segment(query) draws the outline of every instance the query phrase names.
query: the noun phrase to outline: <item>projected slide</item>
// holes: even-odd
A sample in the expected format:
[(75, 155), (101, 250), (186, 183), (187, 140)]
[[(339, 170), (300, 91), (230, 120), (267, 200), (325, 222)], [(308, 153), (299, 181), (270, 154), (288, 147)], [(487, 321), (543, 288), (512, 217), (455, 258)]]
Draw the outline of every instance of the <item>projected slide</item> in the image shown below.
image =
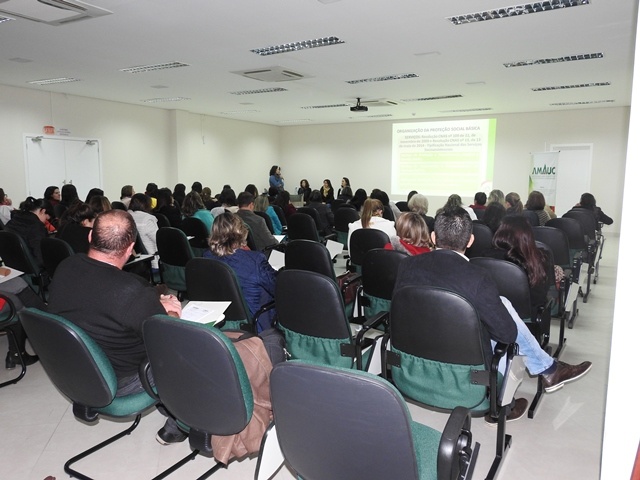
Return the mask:
[(478, 191), (490, 192), (492, 188), (496, 119), (475, 119), (450, 121), (410, 123), (398, 123), (393, 125), (392, 146), (392, 195), (405, 195), (413, 189), (428, 196), (448, 196), (454, 192), (462, 196), (472, 196)]

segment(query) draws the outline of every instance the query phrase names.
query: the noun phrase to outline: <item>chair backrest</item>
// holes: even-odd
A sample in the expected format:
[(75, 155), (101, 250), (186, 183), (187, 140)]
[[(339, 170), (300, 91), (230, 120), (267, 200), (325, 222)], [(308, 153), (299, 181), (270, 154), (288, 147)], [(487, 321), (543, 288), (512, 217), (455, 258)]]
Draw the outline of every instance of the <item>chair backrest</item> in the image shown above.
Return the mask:
[(526, 209), (522, 211), (522, 214), (532, 227), (540, 226), (540, 223), (538, 215), (532, 210), (530, 210)]
[(195, 248), (206, 248), (210, 232), (207, 229), (204, 223), (199, 218), (193, 217), (185, 217), (182, 221), (180, 228), (187, 236), (194, 237), (188, 240), (190, 245)]
[(162, 228), (171, 226), (171, 224), (167, 216), (161, 213), (155, 212), (151, 214), (156, 217), (157, 221), (157, 225), (159, 229)]
[(341, 357), (341, 345), (353, 343), (342, 297), (336, 282), (324, 275), (314, 272), (299, 270), (284, 270), (278, 273), (276, 284), (276, 309), (278, 313), (278, 324), (285, 334), (287, 349), (293, 358), (313, 362), (349, 368), (353, 367), (353, 357)]
[(369, 251), (375, 248), (383, 248), (390, 240), (387, 234), (383, 231), (371, 228), (362, 228), (352, 232), (350, 239), (350, 243), (349, 248), (351, 263), (360, 267), (363, 263), (365, 254)]
[(470, 248), (466, 250), (465, 254), (468, 258), (481, 257), (492, 245), (493, 233), (487, 225), (477, 222), (473, 222), (472, 227), (473, 229), (474, 241)]
[(184, 267), (188, 261), (194, 258), (193, 252), (185, 234), (182, 230), (173, 227), (159, 228), (156, 234), (156, 241), (158, 250), (158, 254), (161, 262), (170, 265)]
[(596, 232), (598, 227), (595, 215), (591, 212), (587, 210), (583, 209), (573, 209), (566, 212), (563, 216), (563, 218), (572, 218), (576, 220), (581, 224), (584, 234), (588, 236), (591, 241), (596, 241)]
[(44, 369), (55, 386), (75, 404), (96, 408), (108, 406), (114, 399), (117, 387), (117, 380), (111, 364), (102, 350), (90, 336), (80, 328), (62, 317), (31, 308), (25, 308), (19, 314), (21, 322)]
[[(285, 459), (301, 478), (332, 479), (362, 479), (377, 480), (398, 479), (409, 480), (422, 478), (419, 474), (411, 431), (411, 419), (401, 396), (390, 384), (370, 374), (296, 362), (287, 362), (276, 365), (271, 374), (271, 393), (274, 418), (280, 446)], [(379, 418), (371, 419), (371, 411), (384, 412)], [(384, 443), (384, 454), (380, 453), (380, 441)]]
[(301, 213), (294, 213), (289, 217), (287, 225), (287, 235), (289, 240), (305, 239), (319, 242), (320, 240), (317, 229), (316, 223), (311, 215)]
[(389, 205), (385, 205), (383, 209), (383, 218), (384, 218), (390, 221), (395, 222), (395, 217), (393, 213), (393, 211)]
[(267, 213), (265, 212), (254, 211), (255, 214), (261, 217), (265, 220), (266, 225), (272, 235), (275, 233), (272, 220), (271, 219)]
[(395, 202), (396, 207), (402, 212), (406, 212), (410, 211), (408, 206), (408, 202), (406, 201), (397, 201), (399, 202)]
[(487, 335), (475, 309), (467, 299), (453, 292), (438, 288), (422, 286), (405, 286), (395, 292), (392, 302), (389, 324), (392, 352), (398, 354), (401, 367), (392, 366), (392, 377), (398, 389), (408, 396), (425, 404), (446, 409), (462, 406), (469, 408), (487, 408), (487, 386), (471, 381), (472, 372), (490, 369), (491, 352), (484, 350), (491, 347)]
[(530, 288), (526, 272), (520, 267), (508, 261), (500, 259), (487, 257), (477, 257), (469, 260), (473, 263), (487, 270), (491, 275), (498, 288), (499, 294), (509, 300), (521, 319), (530, 319), (531, 315), (531, 311)]
[(126, 205), (123, 202), (119, 201), (112, 201), (111, 204), (111, 208), (113, 209), (117, 209), (121, 210), (126, 211), (128, 210)]
[(317, 229), (319, 229), (320, 223), (319, 215), (316, 209), (315, 209), (311, 207), (300, 207), (295, 211), (298, 213), (305, 214), (311, 216), (314, 220)]
[(57, 267), (62, 261), (75, 253), (70, 245), (65, 241), (61, 239), (52, 237), (46, 237), (41, 240), (40, 246), (45, 269), (50, 277), (52, 278)]
[(410, 255), (403, 252), (394, 250), (376, 249), (372, 249), (365, 254), (362, 266), (362, 285), (365, 294), (391, 301), (398, 270), (401, 261)]
[(38, 266), (36, 261), (23, 238), (15, 232), (4, 230), (0, 232), (0, 256), (6, 266), (23, 272), (30, 275), (35, 275), (39, 274), (41, 270)]
[(251, 322), (250, 312), (246, 303), (238, 280), (233, 270), (223, 262), (207, 258), (194, 258), (188, 262), (185, 269), (187, 292), (187, 296), (190, 300), (199, 301), (232, 301), (230, 305), (225, 312), (225, 320), (229, 322)]
[(569, 244), (570, 250), (582, 250), (587, 248), (587, 244), (582, 226), (579, 221), (573, 218), (565, 217), (548, 220), (545, 226), (561, 229), (566, 234)]
[(349, 228), (349, 224), (359, 220), (360, 216), (356, 210), (352, 208), (348, 208), (344, 207), (336, 210), (334, 214), (334, 222), (335, 230), (339, 232), (343, 232), (347, 233)]
[(283, 227), (287, 226), (287, 220), (283, 210), (279, 205), (271, 205), (274, 210), (276, 213)]
[(571, 266), (569, 246), (569, 242), (567, 236), (563, 230), (549, 226), (547, 225), (543, 226), (533, 227), (534, 238), (549, 247), (553, 254), (554, 263), (564, 268), (570, 268)]
[(157, 392), (163, 405), (181, 422), (198, 431), (216, 435), (231, 435), (241, 432), (250, 420), (253, 410), (253, 399), (248, 377), (238, 353), (230, 340), (217, 329), (196, 323), (180, 320), (163, 315), (157, 315), (146, 320), (143, 325), (143, 335)]
[(335, 281), (336, 277), (329, 251), (323, 244), (309, 240), (291, 240), (287, 245), (285, 252), (285, 269), (305, 270), (315, 272), (327, 276)]

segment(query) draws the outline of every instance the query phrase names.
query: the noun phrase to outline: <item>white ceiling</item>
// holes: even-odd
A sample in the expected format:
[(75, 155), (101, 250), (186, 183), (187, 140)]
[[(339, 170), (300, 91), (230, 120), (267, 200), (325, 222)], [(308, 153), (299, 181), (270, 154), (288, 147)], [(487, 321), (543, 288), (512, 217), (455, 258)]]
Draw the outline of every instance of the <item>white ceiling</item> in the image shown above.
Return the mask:
[[(621, 106), (630, 105), (637, 0), (592, 0), (589, 5), (455, 26), (445, 17), (517, 5), (515, 0), (263, 0), (87, 0), (91, 4), (114, 13), (59, 26), (18, 18), (0, 24), (0, 84), (36, 89), (276, 125), (349, 122), (404, 119)], [(344, 44), (262, 57), (250, 49), (329, 36), (340, 37)], [(230, 72), (277, 66), (305, 75), (304, 79), (286, 82), (265, 82), (247, 78)], [(509, 68), (504, 63), (602, 52), (601, 59)], [(356, 96), (365, 101), (389, 99), (400, 105), (371, 107), (368, 112), (352, 113), (347, 106), (317, 109), (301, 107), (355, 103)], [(136, 74), (120, 72), (122, 68), (179, 61), (190, 66)], [(0, 0), (0, 10), (7, 10), (17, 2), (29, 4), (54, 16), (68, 13), (30, 0)], [(417, 78), (352, 85), (346, 81), (408, 73), (417, 74)], [(588, 83), (611, 82), (606, 86), (535, 92), (531, 88)], [(26, 82), (57, 77), (74, 77), (81, 81), (47, 86), (32, 86)], [(286, 88), (284, 92), (243, 95), (229, 93), (275, 87)], [(184, 96), (191, 100), (148, 104), (141, 100)], [(407, 99), (460, 95), (462, 97), (427, 101), (402, 101)], [(551, 106), (556, 103), (601, 101), (592, 105)], [(488, 109), (463, 113), (458, 110)]]

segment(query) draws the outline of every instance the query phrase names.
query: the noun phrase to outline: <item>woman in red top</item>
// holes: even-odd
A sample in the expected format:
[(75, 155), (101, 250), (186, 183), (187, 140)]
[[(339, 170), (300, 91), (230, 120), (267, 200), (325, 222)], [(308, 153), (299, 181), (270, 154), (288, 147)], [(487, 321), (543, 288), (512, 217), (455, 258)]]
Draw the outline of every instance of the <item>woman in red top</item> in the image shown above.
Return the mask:
[(388, 250), (396, 250), (404, 252), (412, 256), (430, 252), (433, 248), (433, 244), (431, 239), (429, 230), (425, 221), (419, 213), (415, 212), (405, 212), (400, 215), (395, 224), (397, 236), (391, 237), (390, 242), (384, 248)]

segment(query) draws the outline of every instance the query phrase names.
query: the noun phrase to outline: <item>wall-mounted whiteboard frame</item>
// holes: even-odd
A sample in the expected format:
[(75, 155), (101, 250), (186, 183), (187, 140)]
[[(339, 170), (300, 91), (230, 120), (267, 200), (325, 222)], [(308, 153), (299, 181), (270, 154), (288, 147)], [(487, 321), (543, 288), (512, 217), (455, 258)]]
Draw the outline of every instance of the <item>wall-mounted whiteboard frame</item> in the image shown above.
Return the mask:
[(23, 134), (25, 167), (26, 189), (29, 196), (41, 198), (47, 186), (56, 186), (61, 187), (66, 184), (71, 183), (76, 186), (80, 198), (84, 199), (89, 190), (96, 187), (103, 188), (102, 177), (101, 146), (100, 140), (95, 138), (84, 138), (53, 135)]

